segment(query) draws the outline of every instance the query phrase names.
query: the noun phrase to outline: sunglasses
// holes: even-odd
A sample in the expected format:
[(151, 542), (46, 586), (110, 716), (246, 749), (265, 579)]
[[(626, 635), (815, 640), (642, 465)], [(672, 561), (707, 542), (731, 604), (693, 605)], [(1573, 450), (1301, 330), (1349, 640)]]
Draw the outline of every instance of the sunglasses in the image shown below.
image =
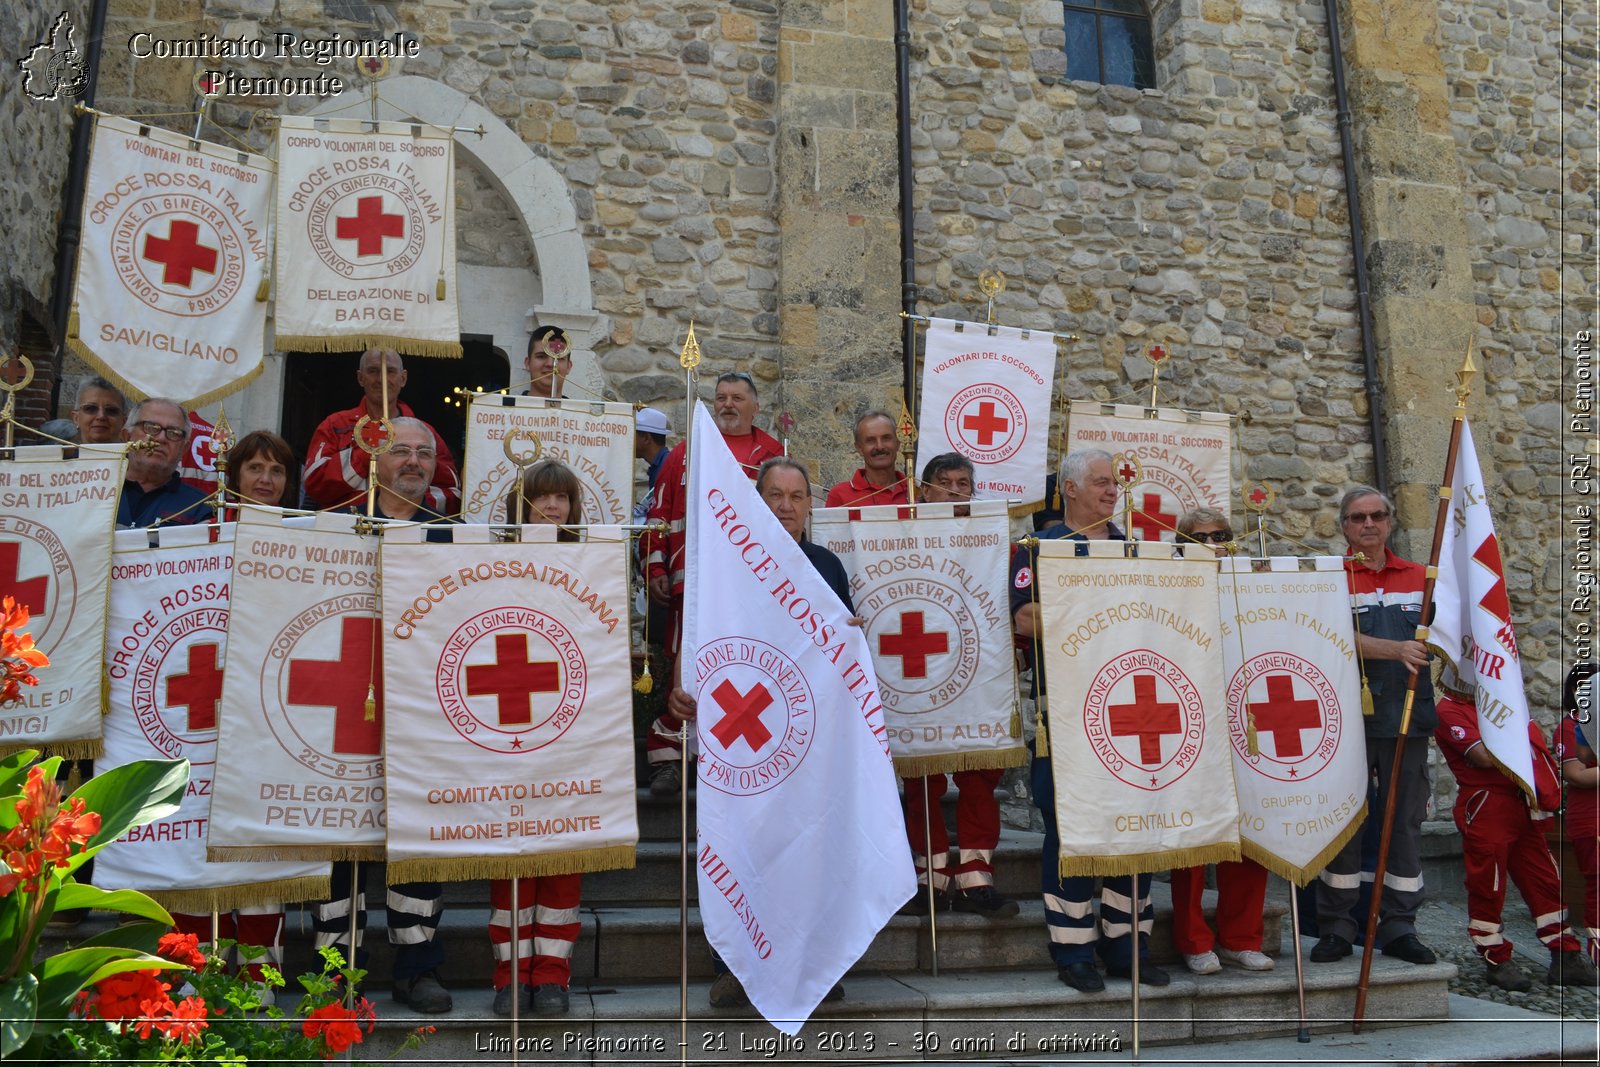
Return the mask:
[(1233, 540), (1233, 532), (1226, 530), (1220, 531), (1198, 532), (1185, 535), (1189, 540), (1203, 543), (1207, 541), (1218, 544), (1226, 544)]
[(110, 417), (116, 417), (123, 414), (123, 408), (111, 405), (82, 404), (78, 410), (87, 414), (97, 416), (103, 414)]
[(153, 439), (164, 436), (166, 440), (175, 442), (184, 440), (188, 435), (188, 429), (168, 427), (153, 421), (140, 421), (133, 424), (138, 428), (143, 431), (146, 436)]
[(740, 371), (738, 372), (726, 372), (718, 376), (718, 382), (733, 380), (741, 381), (754, 387), (754, 381), (753, 377), (750, 373)]
[(1390, 518), (1390, 512), (1385, 510), (1366, 513), (1351, 513), (1345, 516), (1344, 521), (1359, 525), (1370, 521), (1375, 523), (1382, 522)]

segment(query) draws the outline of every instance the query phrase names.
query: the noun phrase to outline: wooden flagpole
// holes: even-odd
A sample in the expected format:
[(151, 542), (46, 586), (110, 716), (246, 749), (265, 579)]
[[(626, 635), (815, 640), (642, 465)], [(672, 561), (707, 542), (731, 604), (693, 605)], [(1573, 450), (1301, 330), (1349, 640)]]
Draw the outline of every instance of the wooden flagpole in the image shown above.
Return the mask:
[[(680, 885), (679, 920), (680, 960), (680, 1063), (687, 1064), (688, 1042), (688, 982), (687, 963), (689, 866), (691, 852), (688, 819), (688, 794), (692, 764), (689, 757), (689, 722), (681, 719), (678, 739), (680, 750)], [(684, 457), (683, 476), (686, 482), (690, 464), (693, 460), (693, 429), (696, 399), (696, 370), (702, 359), (692, 318), (678, 359), (685, 375), (686, 398), (684, 432)], [(675, 657), (681, 656), (682, 629), (686, 620), (680, 618), (675, 635), (680, 648), (673, 650)], [(685, 580), (687, 584), (687, 545), (685, 541)], [(669, 554), (667, 570), (670, 584), (671, 563)], [(676, 676), (671, 684), (678, 684)], [(676, 668), (681, 672), (681, 661)]]
[[(1359, 1034), (1364, 1016), (1372, 961), (1377, 949), (1375, 942), (1389, 849), (1392, 839), (1397, 792), (1400, 783), (1402, 762), (1414, 704), (1419, 673), (1413, 671), (1408, 679), (1384, 809), (1371, 898), (1365, 929), (1365, 939), (1352, 1024), (1352, 1031)], [(1456, 374), (1458, 384), (1455, 389), (1457, 400), (1446, 457), (1444, 475), (1439, 492), (1432, 543), (1424, 583), (1420, 619), (1413, 639), (1424, 642), (1429, 634), (1428, 623), (1452, 489), (1452, 484), (1472, 379), (1477, 373), (1472, 361), (1472, 346), (1470, 341), (1466, 358)]]

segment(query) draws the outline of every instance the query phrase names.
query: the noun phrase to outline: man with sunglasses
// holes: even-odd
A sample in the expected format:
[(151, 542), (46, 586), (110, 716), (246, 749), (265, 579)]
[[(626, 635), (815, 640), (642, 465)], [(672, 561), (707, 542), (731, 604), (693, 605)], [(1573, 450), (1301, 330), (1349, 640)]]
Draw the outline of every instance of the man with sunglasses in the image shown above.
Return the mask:
[(126, 477), (119, 500), (117, 523), (121, 528), (192, 524), (210, 521), (213, 511), (204, 503), (206, 495), (182, 482), (177, 469), (188, 442), (190, 426), (187, 412), (177, 402), (164, 398), (149, 398), (135, 407), (123, 431), (123, 438), (129, 442)]
[[(1382, 894), (1376, 940), (1383, 953), (1418, 965), (1436, 963), (1436, 955), (1417, 938), (1415, 920), (1424, 896), (1420, 846), (1429, 790), (1427, 769), (1428, 739), (1438, 725), (1427, 647), (1414, 636), (1421, 619), (1425, 567), (1397, 556), (1386, 545), (1392, 532), (1393, 506), (1388, 497), (1371, 486), (1357, 486), (1346, 493), (1340, 503), (1340, 526), (1348, 546), (1346, 566), (1357, 633), (1357, 646), (1374, 712), (1364, 720), (1368, 765), (1376, 777), (1377, 793), (1368, 817), (1381, 818), (1389, 793), (1395, 749), (1409, 678), (1416, 677), (1415, 697), (1397, 789), (1394, 824)], [(1313, 962), (1332, 962), (1351, 955), (1366, 918), (1356, 913), (1359, 888), (1375, 874), (1362, 868), (1363, 833), (1354, 834), (1319, 876), (1316, 897), (1320, 939), (1310, 955)]]
[(128, 406), (123, 394), (111, 383), (102, 377), (95, 376), (83, 379), (78, 388), (75, 405), (69, 416), (78, 429), (79, 443), (88, 444), (120, 443), (125, 440), (123, 419)]

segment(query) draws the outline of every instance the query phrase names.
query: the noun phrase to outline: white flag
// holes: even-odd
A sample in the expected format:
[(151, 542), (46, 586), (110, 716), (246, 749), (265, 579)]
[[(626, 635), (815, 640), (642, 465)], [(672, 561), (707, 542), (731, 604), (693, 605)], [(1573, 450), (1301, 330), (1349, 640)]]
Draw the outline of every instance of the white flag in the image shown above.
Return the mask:
[(1224, 413), (1072, 401), (1069, 412), (1066, 452), (1100, 448), (1118, 458), (1121, 478), (1135, 480), (1120, 490), (1115, 515), (1129, 514), (1127, 534), (1132, 539), (1176, 541), (1176, 523), (1187, 511), (1206, 506), (1230, 517), (1232, 418)]
[(1441, 546), (1429, 643), (1449, 661), (1468, 688), (1474, 687), (1482, 742), (1496, 761), (1519, 780), (1527, 794), (1534, 795), (1533, 758), (1528, 735), (1529, 714), (1499, 545), (1469, 425), (1464, 421), (1453, 475), (1450, 514)]
[(848, 625), (849, 613), (757, 494), (703, 405), (696, 404), (690, 471), (682, 683), (698, 700), (699, 783), (697, 860), (700, 908), (706, 936), (742, 983), (753, 1004), (772, 1025), (792, 1036), (916, 887), (871, 655), (860, 629)]

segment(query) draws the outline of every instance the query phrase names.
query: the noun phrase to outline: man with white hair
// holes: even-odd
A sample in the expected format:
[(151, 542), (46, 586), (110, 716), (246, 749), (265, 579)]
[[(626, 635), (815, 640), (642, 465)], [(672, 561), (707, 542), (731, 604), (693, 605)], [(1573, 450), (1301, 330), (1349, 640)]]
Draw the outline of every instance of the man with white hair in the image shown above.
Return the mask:
[(202, 523), (211, 520), (213, 510), (204, 503), (206, 495), (182, 482), (177, 468), (188, 443), (190, 428), (187, 411), (171, 399), (150, 397), (134, 407), (122, 434), (129, 443), (126, 477), (119, 500), (117, 526), (125, 528)]

